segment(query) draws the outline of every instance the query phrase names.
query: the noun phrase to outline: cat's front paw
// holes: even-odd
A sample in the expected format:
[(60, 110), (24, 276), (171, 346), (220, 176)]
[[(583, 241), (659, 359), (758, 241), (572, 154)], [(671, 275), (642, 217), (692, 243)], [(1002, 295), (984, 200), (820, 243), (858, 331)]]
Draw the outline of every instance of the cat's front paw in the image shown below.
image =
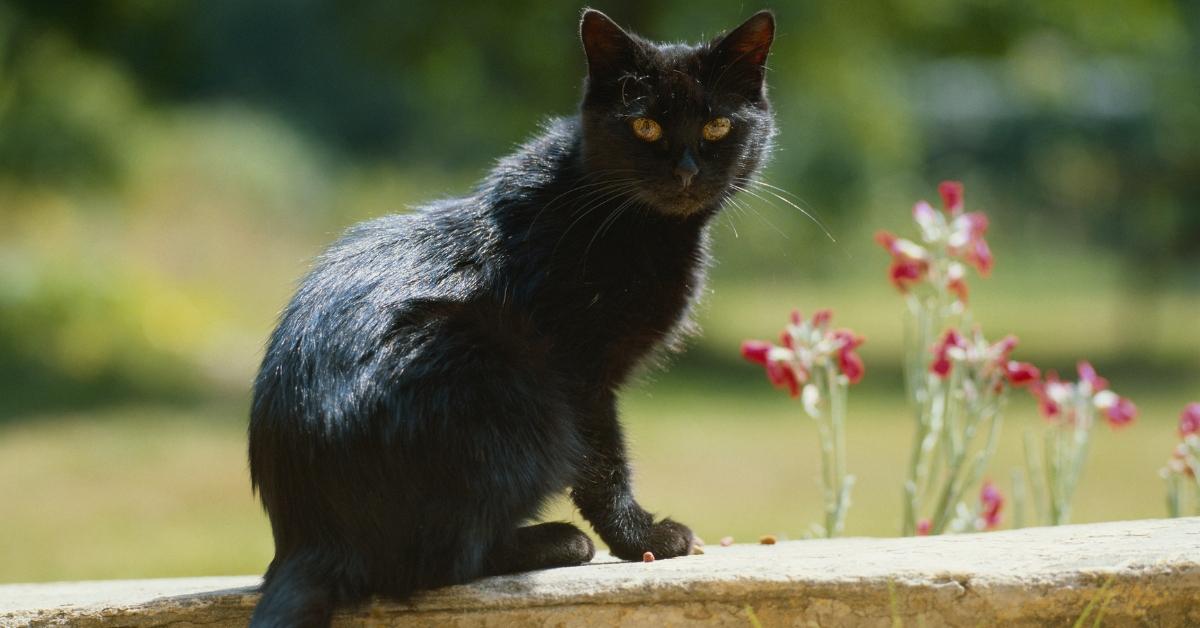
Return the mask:
[(649, 547), (646, 551), (652, 552), (656, 558), (670, 558), (687, 555), (694, 553), (694, 549), (697, 545), (697, 539), (691, 530), (686, 526), (670, 519), (663, 519), (652, 527), (647, 538)]
[(642, 560), (646, 552), (652, 553), (657, 560), (682, 556), (697, 552), (693, 549), (699, 545), (696, 537), (688, 527), (670, 519), (664, 519), (651, 526), (639, 540), (639, 542), (609, 547), (612, 554), (624, 560)]

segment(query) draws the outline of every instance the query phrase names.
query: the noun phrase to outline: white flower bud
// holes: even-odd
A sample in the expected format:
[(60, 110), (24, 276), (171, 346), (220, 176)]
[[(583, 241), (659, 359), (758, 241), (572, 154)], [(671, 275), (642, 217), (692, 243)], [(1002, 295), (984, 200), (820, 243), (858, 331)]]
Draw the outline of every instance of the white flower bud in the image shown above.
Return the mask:
[(821, 415), (819, 407), (821, 396), (819, 389), (814, 385), (810, 383), (805, 386), (802, 391), (801, 400), (805, 411), (811, 416), (815, 418)]
[(1104, 390), (1096, 394), (1093, 398), (1093, 403), (1096, 408), (1100, 410), (1106, 410), (1112, 407), (1118, 402), (1119, 398), (1116, 394), (1109, 390)]

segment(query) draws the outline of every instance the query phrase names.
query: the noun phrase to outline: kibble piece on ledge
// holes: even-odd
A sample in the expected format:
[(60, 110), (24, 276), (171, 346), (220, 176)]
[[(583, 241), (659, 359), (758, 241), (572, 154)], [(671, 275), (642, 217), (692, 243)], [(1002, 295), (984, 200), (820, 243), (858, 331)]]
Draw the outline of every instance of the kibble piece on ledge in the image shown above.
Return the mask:
[(760, 544), (767, 545), (773, 545), (777, 543), (777, 538), (773, 535), (765, 535), (759, 538)]
[(655, 555), (651, 552), (648, 551), (643, 554), (643, 561), (647, 563), (655, 561)]

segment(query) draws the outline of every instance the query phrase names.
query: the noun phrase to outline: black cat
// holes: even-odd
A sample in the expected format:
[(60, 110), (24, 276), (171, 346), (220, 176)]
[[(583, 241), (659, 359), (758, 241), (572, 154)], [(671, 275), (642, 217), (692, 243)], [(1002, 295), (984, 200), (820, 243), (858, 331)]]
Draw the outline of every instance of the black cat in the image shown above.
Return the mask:
[(774, 33), (773, 15), (762, 11), (722, 38), (703, 45), (657, 45), (627, 33), (601, 13), (587, 10), (580, 27), (589, 70), (579, 116), (548, 123), (541, 134), (501, 162), (471, 196), (433, 203), (412, 214), (385, 217), (356, 226), (321, 257), (284, 312), (269, 342), (255, 385), (249, 432), (250, 473), (271, 521), (276, 549), (252, 626), (327, 626), (334, 608), (379, 594), (403, 599), (418, 590), (469, 581), (483, 576), (586, 563), (595, 553), (589, 537), (567, 522), (527, 525), (548, 498), (568, 488), (579, 510), (616, 556), (629, 560), (686, 556), (695, 543), (690, 529), (669, 519), (656, 520), (634, 500), (615, 395), (637, 364), (687, 331), (689, 307), (704, 282), (709, 224), (741, 178), (751, 177), (767, 155), (774, 129), (764, 87), (764, 65)]

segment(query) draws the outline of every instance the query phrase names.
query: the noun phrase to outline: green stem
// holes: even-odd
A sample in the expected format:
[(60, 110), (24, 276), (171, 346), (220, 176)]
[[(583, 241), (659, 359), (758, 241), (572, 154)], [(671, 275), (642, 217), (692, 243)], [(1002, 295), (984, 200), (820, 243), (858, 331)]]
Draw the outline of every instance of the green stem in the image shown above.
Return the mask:
[(1045, 478), (1036, 442), (1034, 431), (1030, 428), (1026, 428), (1023, 436), (1026, 474), (1033, 497), (1035, 520), (1038, 524), (1044, 524), (1048, 522), (1047, 517), (1046, 494), (1043, 483)]
[(1167, 496), (1166, 503), (1169, 517), (1176, 518), (1181, 516), (1181, 510), (1179, 484), (1178, 476), (1168, 470), (1166, 480)]
[(842, 533), (849, 500), (850, 481), (846, 468), (845, 420), (847, 401), (847, 384), (843, 382), (832, 363), (827, 362), (825, 366), (827, 388), (830, 400), (830, 420), (832, 428), (834, 445), (833, 451), (835, 476), (837, 487), (833, 524), (828, 536), (838, 536)]
[(1047, 431), (1044, 446), (1044, 455), (1046, 459), (1045, 474), (1050, 514), (1049, 525), (1059, 525), (1062, 502), (1061, 496), (1062, 490), (1061, 477), (1062, 455), (1061, 426)]
[(919, 470), (921, 466), (924, 443), (929, 431), (930, 398), (925, 370), (924, 351), (928, 344), (928, 314), (917, 298), (910, 295), (907, 300), (908, 312), (906, 318), (906, 353), (905, 378), (907, 393), (915, 411), (916, 429), (902, 493), (905, 514), (902, 526), (902, 535), (909, 536), (915, 534), (916, 524), (920, 509), (919, 498), (917, 491)]
[[(831, 430), (830, 420), (825, 412), (818, 412), (818, 416), (813, 417), (817, 424), (821, 454), (821, 462), (824, 520), (824, 531), (826, 537), (832, 537), (835, 533), (835, 528), (838, 486), (835, 469), (833, 436)], [(826, 372), (822, 370), (815, 370), (812, 375), (812, 384), (824, 395), (829, 394), (830, 384), (827, 380)]]
[(1014, 529), (1019, 529), (1025, 527), (1026, 499), (1024, 481), (1022, 470), (1018, 467), (1013, 467), (1011, 474), (1011, 487), (1013, 499), (1013, 525)]

